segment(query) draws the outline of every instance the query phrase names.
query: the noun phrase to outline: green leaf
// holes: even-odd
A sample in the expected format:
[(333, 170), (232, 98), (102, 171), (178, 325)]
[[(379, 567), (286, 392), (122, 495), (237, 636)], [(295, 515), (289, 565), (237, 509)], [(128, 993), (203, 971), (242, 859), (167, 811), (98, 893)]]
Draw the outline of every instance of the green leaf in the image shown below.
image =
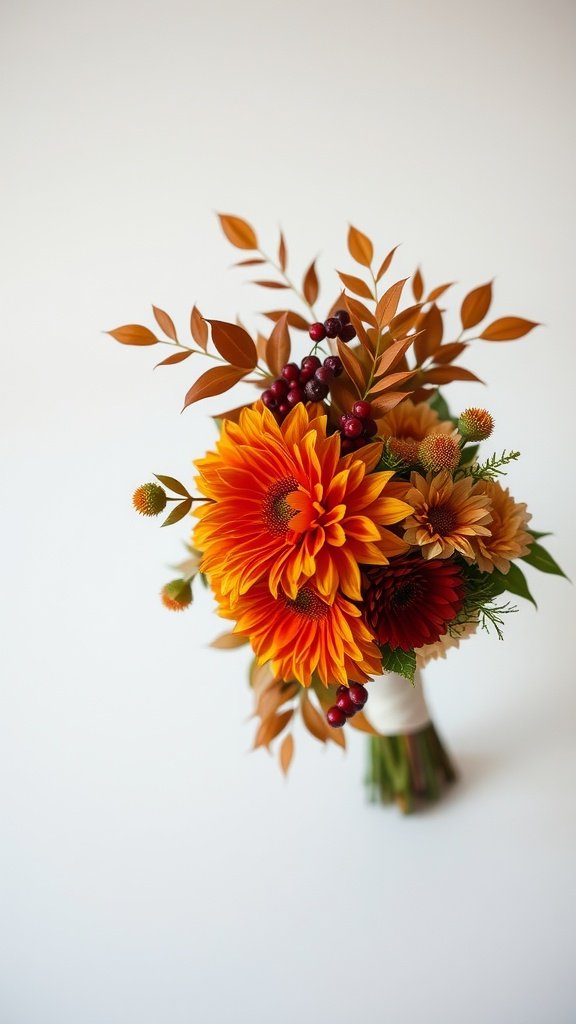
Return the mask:
[(430, 407), (437, 412), (441, 420), (450, 420), (455, 423), (457, 423), (457, 419), (451, 415), (449, 408), (439, 389), (429, 403)]
[(549, 536), (553, 535), (549, 532), (541, 532), (530, 529), (528, 532), (537, 540), (543, 537)]
[(474, 462), (476, 456), (480, 446), (479, 444), (475, 444), (471, 445), (468, 445), (462, 449), (459, 466), (465, 466)]
[(190, 497), (189, 493), (184, 485), (174, 478), (169, 476), (154, 474), (159, 481), (164, 484), (164, 486), (175, 493), (184, 497)]
[(413, 685), (416, 668), (416, 656), (414, 651), (404, 651), (399, 648), (392, 651), (389, 645), (385, 645), (381, 647), (382, 661), (382, 667), (384, 671), (396, 673), (408, 679)]
[(190, 511), (192, 507), (192, 500), (190, 498), (178, 503), (162, 524), (162, 527), (172, 525), (186, 516)]
[(503, 589), (514, 595), (523, 597), (531, 602), (537, 609), (537, 604), (529, 589), (527, 581), (522, 571), (515, 562), (511, 562), (508, 573), (502, 575), (498, 570), (494, 570), (494, 575), (497, 575), (502, 581)]
[(523, 560), (537, 569), (543, 572), (561, 576), (568, 579), (566, 575), (549, 553), (540, 545), (535, 541), (531, 546), (529, 554), (522, 556)]

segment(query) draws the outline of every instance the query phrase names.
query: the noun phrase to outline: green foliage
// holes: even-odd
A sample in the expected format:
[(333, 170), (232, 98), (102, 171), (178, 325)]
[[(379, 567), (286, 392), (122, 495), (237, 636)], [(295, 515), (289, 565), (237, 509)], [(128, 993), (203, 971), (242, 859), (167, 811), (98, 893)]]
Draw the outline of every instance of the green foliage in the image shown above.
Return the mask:
[(458, 636), (458, 627), (471, 623), (479, 623), (484, 631), (489, 632), (494, 629), (499, 639), (503, 639), (502, 627), (504, 622), (503, 615), (515, 613), (518, 609), (509, 602), (497, 604), (495, 599), (506, 590), (506, 577), (499, 572), (483, 573), (475, 566), (466, 566), (464, 572), (466, 583), (466, 594), (462, 610), (452, 625), (450, 631), (452, 635)]
[(511, 563), (507, 574), (503, 574), (495, 569), (493, 574), (502, 581), (503, 589), (514, 595), (522, 597), (531, 602), (537, 609), (537, 604), (530, 591), (525, 577), (522, 571), (516, 563)]
[(450, 420), (457, 426), (458, 418), (452, 415), (446, 402), (439, 389), (429, 403), (430, 407), (439, 415), (440, 419), (445, 421)]
[(382, 665), (383, 671), (392, 672), (400, 675), (408, 679), (413, 685), (416, 668), (416, 656), (413, 650), (407, 652), (400, 649), (392, 650), (387, 644), (380, 648), (382, 657)]
[[(561, 576), (568, 579), (566, 575), (546, 549), (535, 541), (531, 546), (530, 552), (521, 558), (528, 564), (541, 571), (547, 573)], [(540, 534), (537, 536), (544, 536)]]
[(464, 470), (465, 475), (472, 476), (474, 480), (484, 480), (491, 481), (496, 480), (498, 476), (504, 475), (505, 471), (500, 468), (516, 460), (520, 457), (520, 452), (516, 451), (503, 451), (500, 456), (494, 454), (482, 464), (477, 463), (469, 467)]

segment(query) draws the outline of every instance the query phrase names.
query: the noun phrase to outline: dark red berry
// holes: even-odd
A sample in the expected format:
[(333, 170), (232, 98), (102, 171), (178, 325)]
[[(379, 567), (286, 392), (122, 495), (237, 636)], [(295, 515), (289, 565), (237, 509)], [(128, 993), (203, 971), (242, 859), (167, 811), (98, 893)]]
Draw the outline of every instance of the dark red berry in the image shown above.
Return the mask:
[(370, 417), (371, 413), (371, 404), (366, 401), (358, 401), (353, 404), (352, 410), (354, 415), (362, 419), (366, 419)]
[(339, 309), (334, 312), (334, 317), (338, 318), (342, 325), (346, 325), (350, 323), (350, 315), (346, 309)]
[(348, 418), (343, 427), (343, 430), (346, 436), (350, 438), (358, 438), (363, 432), (363, 422), (358, 418), (354, 416)]
[(345, 437), (341, 443), (341, 451), (345, 454), (349, 453), (355, 450), (355, 444), (354, 440)]
[(326, 334), (324, 324), (317, 322), (310, 325), (309, 330), (309, 335), (311, 339), (315, 342), (320, 342), (325, 338)]
[(311, 366), (303, 368), (300, 372), (299, 383), (302, 385), (313, 378), (315, 373), (315, 368)]
[(340, 728), (346, 723), (346, 715), (338, 706), (334, 705), (326, 712), (326, 717), (328, 724), (334, 728)]
[(309, 355), (302, 358), (301, 365), (302, 369), (306, 369), (310, 368), (314, 370), (318, 369), (322, 364), (320, 359), (314, 355)]
[(331, 370), (334, 376), (338, 377), (342, 374), (343, 370), (343, 364), (338, 356), (329, 356), (325, 358), (323, 365)]
[(338, 697), (343, 693), (347, 693), (348, 691), (348, 686), (342, 685), (337, 686), (336, 695)]
[(328, 385), (333, 377), (333, 373), (330, 368), (323, 365), (318, 368), (315, 372), (315, 379), (319, 381), (324, 384)]
[(377, 422), (370, 418), (364, 422), (364, 435), (369, 438), (377, 434), (378, 430)]
[(273, 393), (270, 389), (266, 389), (262, 394), (261, 399), (263, 403), (267, 408), (271, 409), (275, 409), (277, 405), (277, 400)]
[(362, 708), (366, 703), (368, 699), (368, 690), (361, 683), (351, 683), (349, 689), (349, 694), (351, 702), (356, 706), (357, 710)]
[(273, 395), (277, 398), (281, 399), (287, 394), (288, 390), (288, 384), (286, 380), (282, 379), (278, 379), (272, 383), (269, 389)]
[(316, 379), (312, 379), (305, 384), (304, 391), (305, 396), (308, 401), (315, 402), (322, 401), (328, 394), (328, 387)]
[(298, 381), (300, 374), (300, 369), (296, 363), (287, 363), (283, 368), (281, 372), (281, 376), (288, 381)]
[(347, 411), (342, 414), (339, 420), (340, 425), (343, 429), (348, 420), (352, 418), (353, 418), (353, 414), (351, 412)]
[(356, 331), (352, 324), (348, 324), (346, 325), (342, 325), (341, 328), (340, 337), (343, 342), (348, 342), (352, 340), (356, 335)]
[(295, 387), (290, 389), (287, 395), (285, 401), (291, 406), (293, 406), (304, 400), (304, 394), (303, 390), (299, 387)]
[(346, 692), (337, 697), (336, 706), (344, 712), (347, 717), (351, 717), (357, 712), (358, 708), (351, 698), (350, 694)]
[(327, 337), (333, 339), (340, 336), (343, 329), (343, 326), (341, 322), (337, 317), (333, 316), (328, 318), (324, 323), (325, 332)]
[(291, 406), (286, 400), (282, 400), (279, 404), (278, 408), (278, 412), (283, 415), (285, 415), (291, 410)]

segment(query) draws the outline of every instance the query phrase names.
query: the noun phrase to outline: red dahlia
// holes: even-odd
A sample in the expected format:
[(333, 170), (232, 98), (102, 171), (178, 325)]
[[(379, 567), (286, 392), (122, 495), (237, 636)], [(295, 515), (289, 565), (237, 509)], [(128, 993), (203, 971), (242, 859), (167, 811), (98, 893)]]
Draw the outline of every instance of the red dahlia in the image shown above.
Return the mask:
[(388, 644), (393, 649), (400, 648), (406, 651), (434, 643), (447, 632), (448, 624), (459, 614), (464, 598), (464, 585), (460, 569), (454, 562), (447, 560), (425, 560), (420, 555), (392, 559), (388, 565), (366, 568), (367, 583), (364, 589), (364, 617), (378, 644)]

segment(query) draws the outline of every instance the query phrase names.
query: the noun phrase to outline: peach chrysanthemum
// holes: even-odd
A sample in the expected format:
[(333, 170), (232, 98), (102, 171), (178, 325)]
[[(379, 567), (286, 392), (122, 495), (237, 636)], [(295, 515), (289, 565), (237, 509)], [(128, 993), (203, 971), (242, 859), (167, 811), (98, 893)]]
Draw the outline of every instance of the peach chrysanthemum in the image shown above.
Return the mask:
[(508, 573), (511, 560), (528, 554), (533, 538), (526, 528), (531, 516), (525, 503), (517, 503), (507, 489), (503, 488), (499, 482), (481, 481), (477, 486), (478, 493), (483, 494), (490, 500), (492, 518), (489, 537), (477, 537), (473, 542), (476, 562), (482, 571), (491, 573), (495, 567), (504, 574)]
[(491, 521), (490, 497), (478, 491), (478, 485), (468, 476), (454, 482), (448, 470), (434, 476), (430, 474), (425, 478), (415, 472), (411, 474), (411, 486), (406, 495), (406, 500), (414, 507), (414, 512), (405, 522), (404, 538), (409, 544), (421, 547), (424, 558), (448, 558), (456, 551), (472, 562), (476, 556), (471, 541), (475, 536), (487, 537), (491, 534), (488, 525)]
[(381, 672), (381, 655), (363, 621), (360, 609), (337, 592), (331, 605), (323, 601), (310, 583), (306, 583), (291, 600), (280, 588), (277, 597), (273, 596), (266, 580), (261, 580), (231, 606), (230, 595), (222, 594), (218, 581), (213, 580), (212, 584), (219, 602), (219, 615), (237, 620), (233, 633), (248, 637), (260, 663), (271, 662), (274, 673), (285, 681), (296, 680), (304, 686), (310, 686), (314, 672), (324, 685), (346, 685), (351, 678), (361, 682)]
[(478, 627), (478, 621), (471, 621), (454, 627), (452, 632), (447, 632), (435, 643), (423, 646), (415, 650), (417, 667), (422, 668), (426, 666), (430, 661), (446, 657), (448, 650), (458, 648), (461, 641), (475, 633)]
[(382, 445), (374, 444), (341, 458), (339, 434), (326, 437), (326, 416), (316, 416), (300, 402), (280, 425), (261, 402), (242, 412), (238, 425), (225, 420), (216, 451), (195, 462), (201, 474), (196, 481), (200, 492), (210, 500), (194, 512), (199, 519), (194, 534), (194, 544), (203, 554), (201, 570), (219, 581), (223, 594), (229, 594), (233, 604), (264, 577), (273, 597), (282, 589), (293, 601), (308, 579), (312, 579), (321, 599), (332, 602), (339, 588), (350, 599), (361, 600), (359, 564), (387, 564), (389, 557), (406, 552), (406, 544), (386, 527), (403, 520), (412, 510), (409, 504), (386, 492), (392, 472), (370, 472), (378, 462)]
[(414, 403), (409, 399), (405, 399), (398, 405), (378, 421), (379, 436), (389, 440), (390, 449), (400, 457), (409, 462), (417, 459), (418, 445), (429, 433), (451, 434), (455, 428), (451, 421), (441, 421), (437, 412), (426, 402)]

